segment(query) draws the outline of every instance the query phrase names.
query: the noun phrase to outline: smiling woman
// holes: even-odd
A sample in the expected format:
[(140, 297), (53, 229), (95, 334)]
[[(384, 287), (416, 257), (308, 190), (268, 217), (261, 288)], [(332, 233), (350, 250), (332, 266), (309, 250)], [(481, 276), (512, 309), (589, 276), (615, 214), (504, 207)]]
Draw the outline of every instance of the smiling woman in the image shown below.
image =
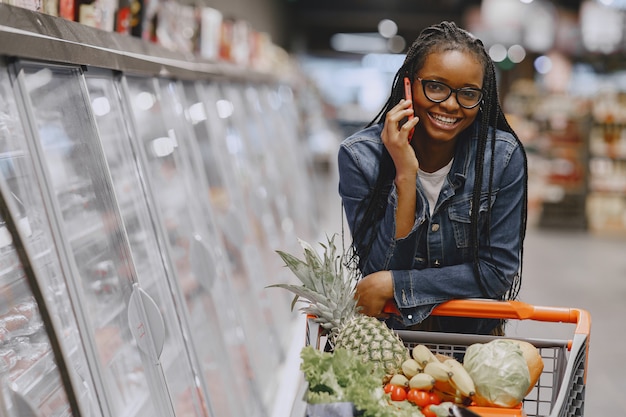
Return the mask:
[[(527, 172), (525, 152), (521, 143), (505, 119), (498, 100), (494, 65), (481, 41), (451, 22), (443, 22), (425, 29), (410, 47), (404, 62), (396, 73), (389, 98), (377, 117), (367, 127), (342, 141), (338, 157), (340, 177), (339, 190), (352, 237), (351, 253), (352, 267), (363, 276), (357, 287), (357, 296), (363, 313), (387, 319), (391, 327), (483, 334), (502, 333), (501, 323), (496, 320), (438, 317), (429, 317), (435, 306), (450, 299), (461, 298), (511, 299), (516, 297), (521, 281), (522, 249), (526, 228)], [(396, 303), (401, 316), (385, 317), (382, 312), (385, 304)], [(403, 80), (407, 76), (411, 83), (412, 101), (404, 99)], [(414, 129), (413, 139), (408, 141), (409, 132)]]

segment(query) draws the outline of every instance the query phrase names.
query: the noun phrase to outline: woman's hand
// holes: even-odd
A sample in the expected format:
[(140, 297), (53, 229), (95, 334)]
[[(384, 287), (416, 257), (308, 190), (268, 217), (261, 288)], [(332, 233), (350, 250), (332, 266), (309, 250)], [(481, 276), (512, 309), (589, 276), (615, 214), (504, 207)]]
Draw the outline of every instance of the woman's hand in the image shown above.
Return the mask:
[(396, 230), (395, 237), (399, 239), (407, 236), (410, 232), (414, 223), (416, 204), (416, 182), (419, 165), (415, 152), (408, 140), (408, 135), (418, 122), (417, 116), (400, 126), (400, 122), (413, 112), (412, 102), (408, 100), (402, 100), (399, 104), (392, 108), (387, 114), (381, 138), (393, 161), (396, 169), (395, 183), (398, 196), (398, 205), (396, 211)]
[(384, 126), (381, 137), (384, 144), (394, 162), (396, 169), (397, 176), (411, 176), (415, 178), (419, 166), (417, 158), (408, 138), (410, 132), (417, 125), (419, 118), (415, 117), (400, 126), (401, 122), (413, 113), (412, 101), (403, 99), (387, 113)]
[(360, 280), (356, 288), (355, 298), (357, 298), (357, 306), (361, 307), (360, 313), (370, 316), (382, 318), (387, 316), (383, 312), (383, 308), (388, 300), (393, 299), (393, 284), (392, 273), (389, 271), (379, 271), (366, 276)]

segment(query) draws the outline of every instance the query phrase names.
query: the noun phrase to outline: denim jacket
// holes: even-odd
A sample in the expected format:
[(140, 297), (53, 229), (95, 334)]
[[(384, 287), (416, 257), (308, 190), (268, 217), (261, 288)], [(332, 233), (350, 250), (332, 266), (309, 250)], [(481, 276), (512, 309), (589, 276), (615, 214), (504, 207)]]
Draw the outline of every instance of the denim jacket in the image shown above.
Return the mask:
[[(501, 298), (510, 287), (521, 266), (521, 247), (520, 230), (526, 183), (526, 170), (525, 155), (518, 141), (509, 133), (497, 130), (496, 137), (492, 195), (488, 195), (488, 179), (491, 156), (490, 142), (486, 145), (483, 188), (479, 212), (480, 235), (479, 262), (487, 293), (483, 294), (474, 277), (471, 241), (470, 218), (475, 171), (475, 159), (477, 144), (476, 123), (457, 139), (453, 164), (444, 182), (432, 215), (418, 175), (416, 209), (413, 227), (405, 238), (395, 239), (395, 212), (397, 208), (397, 189), (392, 184), (384, 217), (368, 233), (376, 236), (368, 259), (363, 260), (363, 276), (382, 270), (390, 270), (393, 276), (394, 298), (401, 314), (402, 324), (394, 327), (410, 326), (424, 320), (438, 304), (451, 299), (466, 298)], [(358, 207), (374, 186), (378, 175), (380, 157), (384, 147), (381, 138), (382, 124), (377, 124), (354, 134), (342, 142), (338, 153), (339, 173), (339, 193), (342, 199), (349, 228), (352, 233), (363, 216)], [(478, 320), (439, 318), (442, 331), (469, 333), (487, 333), (497, 324), (492, 320)], [(491, 205), (490, 233), (485, 232), (487, 204)]]

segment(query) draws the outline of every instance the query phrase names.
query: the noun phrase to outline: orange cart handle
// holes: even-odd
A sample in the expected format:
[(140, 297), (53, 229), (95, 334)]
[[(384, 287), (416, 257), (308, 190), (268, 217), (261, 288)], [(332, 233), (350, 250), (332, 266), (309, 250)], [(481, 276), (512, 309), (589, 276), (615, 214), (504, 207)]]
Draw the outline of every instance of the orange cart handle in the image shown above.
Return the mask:
[[(505, 319), (530, 320), (549, 322), (559, 322), (576, 324), (575, 334), (590, 335), (591, 320), (589, 312), (583, 309), (571, 308), (536, 306), (518, 301), (502, 301), (483, 299), (460, 299), (448, 301), (438, 305), (433, 311), (431, 315), (461, 317)], [(390, 301), (385, 305), (384, 312), (391, 314), (400, 314), (394, 302)]]

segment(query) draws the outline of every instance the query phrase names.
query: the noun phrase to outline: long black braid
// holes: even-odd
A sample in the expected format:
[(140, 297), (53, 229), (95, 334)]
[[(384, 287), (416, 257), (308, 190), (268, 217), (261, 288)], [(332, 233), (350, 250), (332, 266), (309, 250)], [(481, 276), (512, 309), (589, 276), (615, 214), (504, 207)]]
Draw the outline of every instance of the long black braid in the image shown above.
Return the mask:
[[(499, 103), (495, 68), (481, 41), (452, 22), (443, 22), (424, 29), (408, 50), (405, 60), (394, 77), (390, 96), (382, 109), (367, 126), (384, 123), (387, 114), (403, 97), (403, 78), (408, 75), (411, 79), (422, 67), (430, 53), (457, 50), (473, 53), (483, 65), (484, 71), (483, 87), (484, 96), (479, 113), (480, 120), (476, 161), (476, 178), (473, 191), (472, 208), (480, 208), (480, 199), (483, 182), (485, 151), (488, 142), (491, 146), (492, 157), (489, 168), (488, 185), (489, 196), (492, 192), (492, 181), (494, 168), (495, 128), (509, 132), (519, 141), (517, 136), (506, 120)], [(387, 201), (396, 173), (392, 158), (385, 147), (381, 156), (379, 173), (374, 187), (359, 209), (364, 211), (362, 220), (354, 229), (349, 264), (351, 268), (363, 269), (365, 261), (369, 256), (375, 237), (375, 232), (367, 236), (367, 231), (383, 217)], [(472, 209), (470, 217), (471, 223), (471, 241), (473, 253), (474, 276), (481, 291), (486, 295), (486, 284), (482, 278), (479, 259), (479, 209)], [(520, 228), (521, 248), (525, 237), (527, 212), (527, 182), (525, 177), (522, 216)], [(512, 299), (517, 297), (521, 284), (521, 269), (503, 298)], [(486, 230), (490, 230), (490, 205), (488, 205)], [(358, 249), (356, 242), (367, 242)]]

